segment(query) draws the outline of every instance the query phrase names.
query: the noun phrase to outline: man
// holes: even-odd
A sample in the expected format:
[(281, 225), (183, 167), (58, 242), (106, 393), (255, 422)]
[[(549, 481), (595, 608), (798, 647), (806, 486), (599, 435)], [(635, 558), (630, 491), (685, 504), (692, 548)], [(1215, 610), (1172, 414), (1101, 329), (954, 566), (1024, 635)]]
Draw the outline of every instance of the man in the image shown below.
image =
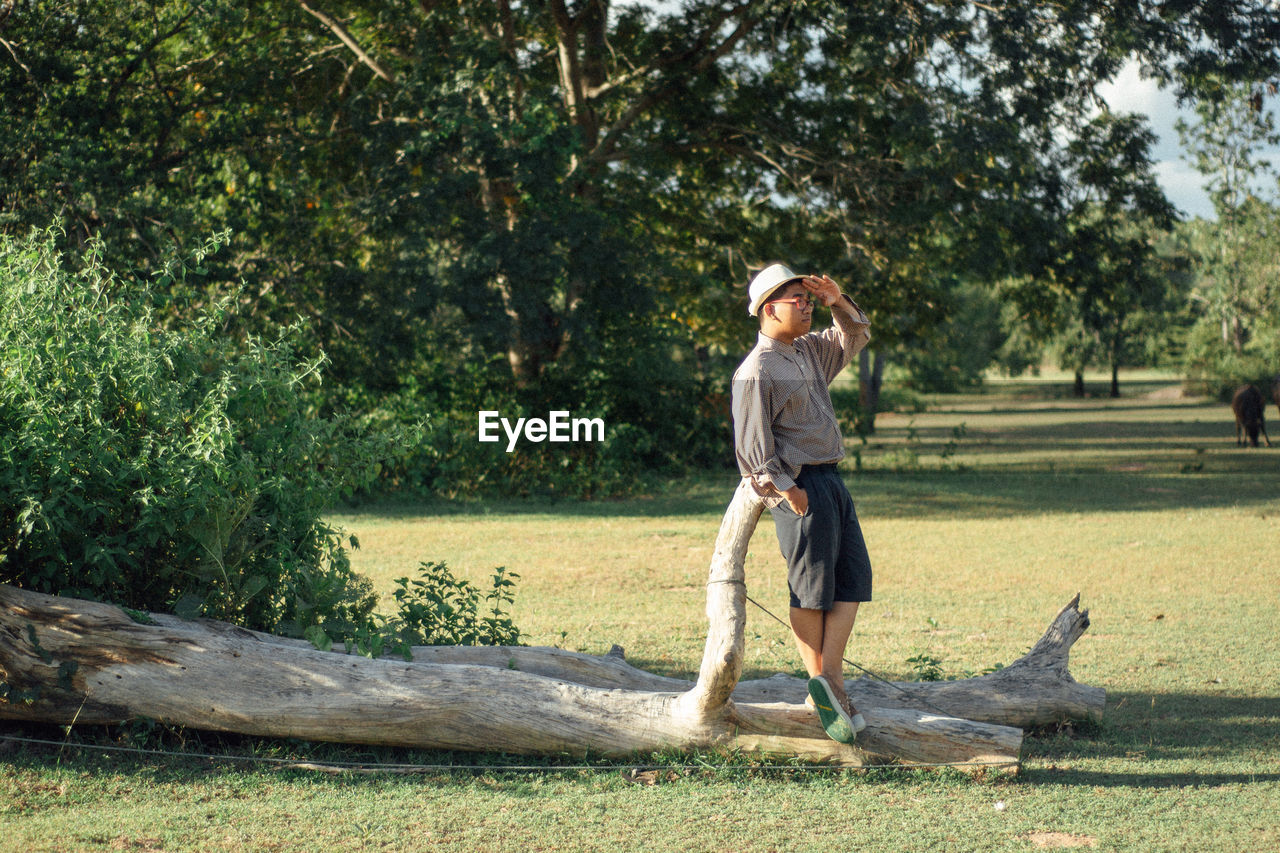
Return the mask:
[[(771, 509), (783, 557), (787, 561), (791, 627), (807, 673), (810, 697), (829, 737), (849, 743), (866, 724), (844, 692), (843, 657), (861, 602), (871, 600), (871, 567), (852, 501), (835, 465), (844, 456), (843, 441), (827, 386), (870, 340), (868, 318), (829, 276), (799, 275), (775, 262), (759, 272), (749, 284), (749, 314), (760, 317), (757, 344), (734, 373), (731, 391), (738, 467)], [(815, 300), (831, 309), (834, 326), (820, 333), (810, 332)]]

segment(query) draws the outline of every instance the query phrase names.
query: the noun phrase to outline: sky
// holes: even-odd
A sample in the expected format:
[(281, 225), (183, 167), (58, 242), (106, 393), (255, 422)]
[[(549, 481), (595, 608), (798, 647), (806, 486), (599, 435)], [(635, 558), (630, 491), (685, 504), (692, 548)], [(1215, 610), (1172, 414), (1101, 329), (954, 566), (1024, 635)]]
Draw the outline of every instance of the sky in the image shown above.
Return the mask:
[[(1209, 198), (1203, 186), (1205, 179), (1192, 165), (1180, 143), (1175, 123), (1178, 118), (1195, 121), (1195, 113), (1189, 107), (1180, 109), (1173, 91), (1159, 88), (1155, 81), (1141, 78), (1136, 63), (1129, 62), (1114, 80), (1101, 86), (1099, 91), (1113, 112), (1144, 113), (1158, 140), (1152, 152), (1158, 178), (1168, 198), (1188, 218), (1216, 219)], [(1274, 168), (1280, 165), (1280, 148), (1272, 148), (1260, 156), (1269, 160)], [(1276, 189), (1273, 181), (1269, 189)]]

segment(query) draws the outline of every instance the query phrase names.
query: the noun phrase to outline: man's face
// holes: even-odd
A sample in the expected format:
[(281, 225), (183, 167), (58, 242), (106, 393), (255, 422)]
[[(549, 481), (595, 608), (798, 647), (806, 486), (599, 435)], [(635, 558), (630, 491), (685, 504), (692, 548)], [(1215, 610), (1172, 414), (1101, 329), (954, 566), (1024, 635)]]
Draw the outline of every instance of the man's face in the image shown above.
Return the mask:
[(809, 291), (797, 280), (780, 289), (781, 296), (766, 303), (765, 310), (773, 321), (778, 324), (778, 330), (792, 336), (799, 336), (808, 333), (812, 321), (813, 305)]

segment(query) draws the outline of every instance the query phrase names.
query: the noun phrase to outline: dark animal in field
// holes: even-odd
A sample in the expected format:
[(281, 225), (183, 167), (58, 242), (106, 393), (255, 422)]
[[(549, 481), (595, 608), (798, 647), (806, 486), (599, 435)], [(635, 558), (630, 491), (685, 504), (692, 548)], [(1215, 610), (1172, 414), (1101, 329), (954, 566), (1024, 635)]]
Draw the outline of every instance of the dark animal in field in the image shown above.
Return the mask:
[(1249, 445), (1258, 448), (1258, 436), (1260, 430), (1269, 448), (1271, 444), (1265, 428), (1265, 401), (1260, 391), (1254, 385), (1243, 385), (1236, 390), (1233, 396), (1231, 406), (1235, 415), (1237, 444), (1243, 446), (1245, 442), (1243, 437), (1247, 436)]

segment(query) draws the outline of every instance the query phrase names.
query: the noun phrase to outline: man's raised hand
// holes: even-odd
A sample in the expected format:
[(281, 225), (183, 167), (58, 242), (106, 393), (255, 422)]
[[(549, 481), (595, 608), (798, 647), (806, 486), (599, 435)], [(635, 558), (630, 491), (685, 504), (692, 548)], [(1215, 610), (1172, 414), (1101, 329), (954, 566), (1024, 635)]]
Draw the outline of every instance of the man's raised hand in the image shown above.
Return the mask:
[(839, 300), (841, 293), (839, 286), (827, 275), (818, 276), (808, 275), (801, 279), (803, 286), (817, 297), (825, 307), (829, 307)]

